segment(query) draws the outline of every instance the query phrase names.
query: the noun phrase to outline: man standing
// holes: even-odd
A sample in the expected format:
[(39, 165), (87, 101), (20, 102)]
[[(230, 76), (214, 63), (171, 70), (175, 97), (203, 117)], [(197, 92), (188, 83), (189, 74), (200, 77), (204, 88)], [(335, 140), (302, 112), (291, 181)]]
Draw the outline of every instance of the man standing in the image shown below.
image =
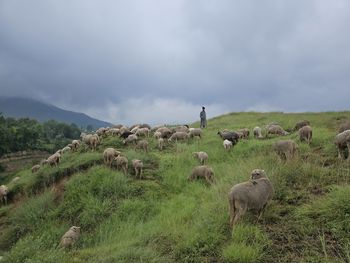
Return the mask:
[(201, 128), (205, 128), (207, 126), (206, 115), (205, 108), (203, 105), (202, 110), (200, 113), (200, 126)]

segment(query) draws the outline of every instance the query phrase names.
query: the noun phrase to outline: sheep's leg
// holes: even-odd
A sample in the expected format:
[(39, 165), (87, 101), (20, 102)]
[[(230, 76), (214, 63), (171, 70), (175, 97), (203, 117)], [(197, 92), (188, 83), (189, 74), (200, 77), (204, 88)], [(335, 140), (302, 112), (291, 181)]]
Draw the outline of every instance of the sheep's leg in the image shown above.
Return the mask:
[(238, 207), (238, 211), (235, 216), (233, 221), (233, 225), (235, 225), (240, 218), (246, 213), (247, 207), (248, 206), (242, 207), (240, 207), (240, 204), (235, 202), (235, 206)]
[(229, 209), (230, 213), (230, 227), (233, 228), (233, 222), (235, 215), (236, 211), (235, 204), (234, 206), (235, 201), (233, 200), (229, 200), (230, 210)]
[(7, 204), (7, 195), (3, 196), (4, 202), (6, 206)]
[(336, 147), (338, 148), (338, 157), (339, 159), (343, 159), (343, 157), (342, 150), (340, 146)]

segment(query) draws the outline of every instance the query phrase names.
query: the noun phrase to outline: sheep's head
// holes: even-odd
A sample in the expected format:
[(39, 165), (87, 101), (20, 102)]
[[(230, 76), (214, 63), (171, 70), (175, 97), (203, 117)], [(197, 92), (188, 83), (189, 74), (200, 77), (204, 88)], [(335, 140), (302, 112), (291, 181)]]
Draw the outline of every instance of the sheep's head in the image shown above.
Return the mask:
[(1, 186), (1, 191), (3, 195), (7, 195), (9, 191), (7, 187), (8, 186), (2, 185)]
[(69, 229), (75, 232), (80, 233), (80, 229), (82, 228), (75, 226), (73, 226)]
[(262, 178), (266, 178), (266, 174), (264, 170), (260, 169), (254, 169), (251, 173), (251, 179), (253, 180)]

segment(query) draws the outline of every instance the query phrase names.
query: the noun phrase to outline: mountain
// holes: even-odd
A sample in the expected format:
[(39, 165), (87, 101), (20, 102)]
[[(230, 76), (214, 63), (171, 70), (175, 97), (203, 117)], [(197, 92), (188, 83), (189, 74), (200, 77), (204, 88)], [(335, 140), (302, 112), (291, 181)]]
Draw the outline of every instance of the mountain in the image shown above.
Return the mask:
[(33, 99), (14, 97), (0, 97), (0, 112), (6, 117), (22, 118), (26, 117), (35, 119), (41, 122), (51, 120), (55, 120), (60, 122), (64, 122), (69, 124), (74, 123), (79, 127), (86, 128), (89, 124), (95, 129), (101, 127), (111, 126), (110, 123), (93, 118), (85, 114), (66, 110), (59, 108), (53, 105), (38, 101)]

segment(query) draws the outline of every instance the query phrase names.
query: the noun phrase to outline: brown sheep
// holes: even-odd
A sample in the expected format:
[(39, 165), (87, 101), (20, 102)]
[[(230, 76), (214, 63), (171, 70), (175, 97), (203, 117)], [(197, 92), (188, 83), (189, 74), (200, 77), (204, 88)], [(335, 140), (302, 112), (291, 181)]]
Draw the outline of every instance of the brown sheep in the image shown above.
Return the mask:
[(74, 226), (72, 226), (62, 237), (59, 244), (59, 247), (63, 248), (67, 248), (73, 246), (80, 236), (80, 227)]
[(188, 133), (184, 132), (183, 132), (179, 131), (181, 132), (176, 132), (170, 136), (171, 137), (167, 140), (170, 142), (173, 141), (177, 142), (179, 140), (188, 140), (189, 137)]
[(299, 138), (301, 142), (305, 140), (309, 145), (311, 143), (312, 135), (312, 128), (310, 126), (306, 125), (299, 129)]
[(259, 220), (269, 200), (271, 200), (273, 195), (273, 187), (271, 183), (267, 177), (264, 170), (256, 169), (251, 172), (251, 179), (252, 180), (237, 184), (233, 186), (228, 194), (229, 205), (230, 209), (230, 225), (233, 229), (233, 227), (241, 217), (245, 214), (247, 210), (257, 210), (259, 215), (258, 218)]
[(244, 129), (240, 129), (236, 131), (238, 134), (241, 134), (241, 138), (244, 139), (249, 139), (250, 132), (248, 128), (242, 128)]
[(120, 156), (118, 156), (114, 159), (116, 162), (116, 168), (118, 169), (122, 169), (122, 170), (125, 176), (127, 174), (128, 166), (128, 159), (124, 156), (118, 155)]
[(190, 128), (189, 131), (189, 137), (192, 138), (197, 137), (202, 138), (202, 130), (199, 128)]
[(47, 158), (47, 163), (51, 166), (57, 166), (59, 164), (61, 156), (61, 153), (60, 155), (57, 151), (56, 153)]
[(149, 137), (150, 131), (150, 129), (146, 128), (139, 128), (136, 132), (135, 134), (140, 137), (142, 136), (147, 137)]
[(277, 141), (273, 146), (274, 151), (276, 152), (281, 159), (282, 160), (288, 160), (294, 157), (297, 153), (298, 147), (296, 143), (292, 140), (280, 140), (282, 141)]
[(156, 132), (160, 132), (161, 134), (161, 136), (160, 137), (165, 139), (170, 137), (172, 134), (172, 132), (169, 128), (165, 127), (161, 127), (157, 129)]
[(259, 127), (254, 127), (253, 132), (254, 138), (261, 139), (263, 138), (261, 128)]
[(297, 122), (294, 128), (295, 131), (301, 130), (299, 129), (305, 126), (309, 126), (310, 124), (311, 123), (307, 120), (303, 120), (298, 122)]
[(266, 138), (267, 138), (269, 134), (282, 135), (288, 135), (289, 133), (284, 130), (280, 125), (276, 125), (272, 124), (274, 125), (268, 125), (267, 127), (266, 134)]
[(113, 148), (106, 148), (103, 153), (104, 162), (107, 166), (111, 167), (113, 161), (115, 157), (116, 157), (121, 154), (121, 153)]
[(148, 152), (148, 148), (149, 144), (147, 140), (140, 140), (139, 142), (138, 140), (136, 147), (135, 145), (135, 150), (137, 149), (141, 149), (145, 152), (147, 153)]
[(205, 180), (208, 182), (206, 183), (212, 184), (214, 181), (215, 180), (214, 173), (213, 169), (208, 166), (204, 165), (200, 165), (202, 166), (197, 166), (193, 169), (191, 174), (188, 178), (189, 181), (193, 181), (194, 179), (205, 178)]
[(132, 162), (132, 163), (135, 173), (136, 179), (139, 175), (139, 179), (143, 179), (142, 178), (143, 162), (142, 161), (137, 159), (133, 159)]
[(73, 140), (72, 143), (72, 151), (77, 151), (80, 145), (80, 141), (78, 140)]
[(130, 134), (124, 141), (123, 139), (123, 144), (126, 145), (128, 145), (130, 143), (136, 144), (137, 139), (138, 141), (138, 136), (134, 134)]

